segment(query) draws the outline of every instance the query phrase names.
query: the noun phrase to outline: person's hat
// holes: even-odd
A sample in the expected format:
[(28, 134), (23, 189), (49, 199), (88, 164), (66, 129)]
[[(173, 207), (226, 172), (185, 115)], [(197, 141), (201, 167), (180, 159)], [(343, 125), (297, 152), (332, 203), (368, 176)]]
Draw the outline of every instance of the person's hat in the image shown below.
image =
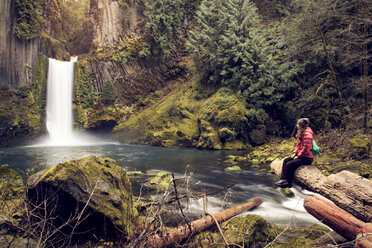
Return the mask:
[(301, 128), (305, 128), (309, 126), (309, 119), (307, 118), (300, 118), (297, 122), (297, 123)]

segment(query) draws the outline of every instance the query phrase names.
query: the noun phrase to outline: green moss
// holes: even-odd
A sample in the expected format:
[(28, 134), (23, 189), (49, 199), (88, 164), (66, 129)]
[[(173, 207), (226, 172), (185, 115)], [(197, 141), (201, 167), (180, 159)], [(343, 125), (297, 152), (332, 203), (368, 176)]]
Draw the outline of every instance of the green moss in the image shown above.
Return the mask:
[[(128, 234), (133, 233), (135, 219), (137, 212), (132, 203), (131, 184), (125, 171), (117, 165), (115, 161), (109, 158), (104, 158), (93, 156), (78, 160), (67, 161), (56, 165), (47, 170), (41, 176), (35, 175), (28, 180), (31, 188), (41, 182), (64, 190), (72, 195), (78, 195), (78, 200), (84, 203), (91, 197), (89, 204), (95, 210), (103, 213), (111, 219), (114, 224), (122, 228)], [(95, 193), (91, 196), (91, 192)]]
[[(199, 93), (198, 85), (192, 81), (187, 83), (175, 86), (175, 90), (165, 97), (160, 100), (156, 97), (154, 102), (137, 114), (128, 119), (120, 121), (119, 125), (114, 130), (114, 136), (127, 143), (139, 143), (162, 146), (197, 147), (203, 149), (245, 149), (250, 146), (244, 141), (244, 134), (245, 130), (240, 122), (244, 118), (244, 100), (240, 99), (230, 91), (223, 88), (204, 99), (196, 98)], [(220, 111), (224, 113), (219, 116)]]
[(43, 14), (40, 5), (39, 1), (21, 0), (16, 0), (15, 3), (17, 16), (16, 23), (14, 27), (14, 32), (18, 38), (27, 40), (35, 38), (39, 34), (44, 23)]
[(242, 169), (238, 166), (234, 166), (230, 167), (227, 167), (223, 170), (228, 171), (236, 171), (240, 172)]
[[(225, 237), (228, 242), (232, 244), (243, 245), (246, 247), (259, 247), (263, 246), (275, 238), (279, 228), (274, 224), (267, 223), (261, 216), (255, 215), (248, 215), (243, 217), (236, 217), (232, 219), (222, 223), (221, 227), (223, 231)], [(193, 240), (196, 247), (225, 247), (224, 241), (218, 231), (213, 232), (204, 232), (195, 236)]]
[(291, 189), (289, 188), (281, 188), (280, 191), (283, 195), (289, 198), (291, 198), (295, 196), (295, 195)]
[(1, 202), (18, 198), (22, 196), (25, 192), (25, 187), (21, 176), (15, 171), (8, 166), (6, 165), (0, 165), (0, 200)]
[(41, 54), (38, 54), (37, 60), (32, 72), (32, 82), (28, 85), (24, 85), (14, 90), (0, 90), (0, 138), (0, 145), (12, 145), (16, 142), (20, 142), (34, 137), (39, 135), (45, 131), (45, 115), (46, 89), (46, 62), (47, 58)]
[(172, 179), (171, 178), (167, 172), (159, 172), (156, 176), (148, 180), (150, 185), (154, 185), (160, 189), (165, 189), (169, 184)]

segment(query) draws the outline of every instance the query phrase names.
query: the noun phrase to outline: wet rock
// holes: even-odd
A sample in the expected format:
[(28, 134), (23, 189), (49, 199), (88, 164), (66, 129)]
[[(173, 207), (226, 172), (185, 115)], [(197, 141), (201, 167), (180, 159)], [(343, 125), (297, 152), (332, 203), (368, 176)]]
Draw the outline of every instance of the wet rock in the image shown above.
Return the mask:
[(228, 167), (223, 170), (227, 171), (235, 171), (240, 172), (242, 169), (238, 166), (231, 166), (233, 167)]
[(168, 172), (160, 172), (154, 177), (149, 179), (149, 184), (154, 186), (160, 189), (166, 189), (164, 188), (168, 187), (169, 183), (171, 180), (170, 176), (169, 176)]
[(295, 196), (295, 195), (291, 189), (287, 188), (281, 188), (280, 191), (283, 195), (289, 198), (291, 198)]
[[(102, 238), (107, 239), (120, 237), (124, 240), (133, 232), (135, 219), (137, 214), (132, 201), (131, 184), (125, 171), (117, 165), (115, 161), (109, 158), (91, 156), (86, 158), (64, 162), (56, 165), (47, 170), (36, 174), (29, 178), (29, 182), (28, 199), (31, 203), (30, 207), (41, 217), (47, 214), (52, 222), (49, 224), (61, 229), (64, 234), (70, 234), (73, 230), (77, 237), (83, 236), (87, 238)], [(36, 208), (39, 205), (47, 206), (46, 211), (42, 208)], [(70, 229), (76, 224), (76, 230)], [(78, 235), (75, 233), (82, 233)]]

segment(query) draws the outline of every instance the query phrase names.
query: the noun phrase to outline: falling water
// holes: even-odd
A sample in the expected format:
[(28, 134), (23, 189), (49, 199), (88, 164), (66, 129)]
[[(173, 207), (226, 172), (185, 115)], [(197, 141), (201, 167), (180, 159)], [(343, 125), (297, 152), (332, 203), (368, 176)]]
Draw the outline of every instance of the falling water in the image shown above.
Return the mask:
[(77, 60), (77, 57), (72, 57), (69, 62), (55, 60), (50, 58), (49, 63), (47, 86), (46, 122), (46, 124), (50, 140), (47, 142), (53, 145), (73, 145), (75, 142), (73, 131), (72, 102), (72, 93), (74, 77), (74, 64)]

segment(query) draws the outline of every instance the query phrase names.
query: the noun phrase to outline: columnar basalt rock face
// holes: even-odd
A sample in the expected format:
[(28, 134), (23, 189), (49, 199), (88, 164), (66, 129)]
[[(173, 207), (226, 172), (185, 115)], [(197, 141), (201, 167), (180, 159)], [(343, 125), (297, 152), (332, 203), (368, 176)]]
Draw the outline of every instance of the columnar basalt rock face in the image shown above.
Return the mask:
[(39, 49), (39, 39), (27, 40), (21, 40), (14, 35), (12, 30), (16, 19), (14, 1), (8, 0), (4, 0), (0, 2), (0, 80), (0, 88), (10, 88), (12, 89), (30, 82), (32, 78), (32, 70), (37, 58), (37, 56)]
[(107, 0), (99, 0), (97, 1), (91, 1), (91, 8), (92, 20), (96, 28), (96, 33), (94, 42), (96, 46), (100, 47), (105, 46), (113, 46), (114, 42), (118, 40), (120, 32), (121, 32), (123, 27), (122, 15), (120, 11), (120, 7), (117, 1)]

